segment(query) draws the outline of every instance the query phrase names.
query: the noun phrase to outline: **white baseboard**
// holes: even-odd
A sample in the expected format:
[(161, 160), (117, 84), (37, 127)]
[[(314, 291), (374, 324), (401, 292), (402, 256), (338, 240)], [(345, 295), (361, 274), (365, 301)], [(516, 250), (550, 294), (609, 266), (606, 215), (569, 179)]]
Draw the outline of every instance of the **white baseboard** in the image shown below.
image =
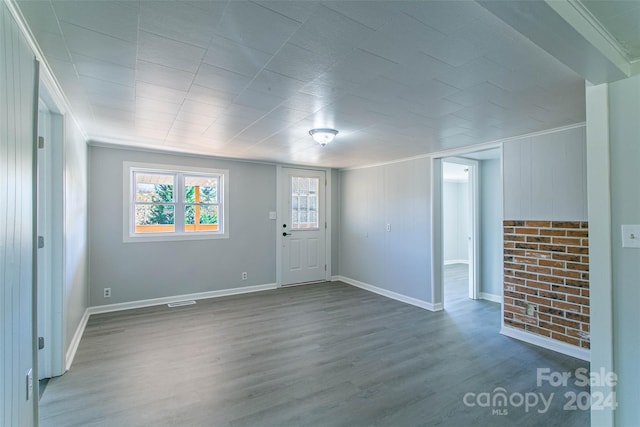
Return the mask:
[(461, 264), (469, 264), (469, 261), (467, 260), (448, 260), (443, 262), (444, 265)]
[(89, 308), (87, 308), (84, 313), (78, 326), (73, 336), (69, 347), (67, 350), (65, 357), (65, 371), (69, 370), (73, 361), (89, 318)]
[(236, 295), (276, 289), (279, 286), (275, 283), (251, 286), (204, 292), (172, 296), (168, 297), (150, 299), (105, 305), (89, 307), (88, 311), (90, 315), (95, 314), (106, 313), (125, 310), (161, 305), (188, 300), (197, 300)]
[(341, 281), (348, 284), (386, 297), (431, 311), (439, 311), (443, 309), (442, 303), (436, 304), (410, 297), (391, 291), (381, 288), (362, 282), (342, 276), (334, 276), (331, 280), (337, 281)]
[(499, 295), (492, 294), (483, 292), (480, 292), (479, 295), (480, 299), (482, 299), (490, 301), (501, 304), (503, 301), (503, 297)]
[(516, 339), (544, 348), (564, 354), (586, 361), (590, 361), (590, 350), (575, 346), (570, 344), (555, 340), (542, 336), (529, 333), (512, 327), (502, 326), (500, 333), (503, 335)]

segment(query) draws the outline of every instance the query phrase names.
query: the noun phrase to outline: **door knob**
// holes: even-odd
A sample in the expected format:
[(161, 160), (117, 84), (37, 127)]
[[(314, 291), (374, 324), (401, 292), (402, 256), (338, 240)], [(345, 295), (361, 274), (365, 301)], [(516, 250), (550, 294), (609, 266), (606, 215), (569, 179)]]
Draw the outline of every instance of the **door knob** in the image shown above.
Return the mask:
[(284, 237), (291, 235), (293, 234), (291, 233), (283, 232), (282, 235)]

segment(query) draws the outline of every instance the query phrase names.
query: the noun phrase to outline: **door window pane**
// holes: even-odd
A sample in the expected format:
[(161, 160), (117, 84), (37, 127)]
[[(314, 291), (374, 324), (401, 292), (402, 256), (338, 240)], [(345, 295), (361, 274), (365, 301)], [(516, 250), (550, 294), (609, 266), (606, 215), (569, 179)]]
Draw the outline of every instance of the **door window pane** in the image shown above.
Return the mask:
[(319, 178), (303, 177), (291, 177), (291, 194), (290, 198), (291, 214), (291, 229), (318, 229), (319, 225), (317, 212), (318, 210), (318, 198)]

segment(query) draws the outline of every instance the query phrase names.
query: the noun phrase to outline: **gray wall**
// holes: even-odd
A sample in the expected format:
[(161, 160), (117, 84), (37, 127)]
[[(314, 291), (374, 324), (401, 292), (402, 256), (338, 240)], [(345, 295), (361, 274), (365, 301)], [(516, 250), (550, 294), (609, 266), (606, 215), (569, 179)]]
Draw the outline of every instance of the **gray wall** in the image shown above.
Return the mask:
[(640, 392), (640, 336), (638, 329), (637, 313), (640, 306), (640, 249), (622, 248), (620, 225), (625, 224), (640, 224), (640, 144), (638, 140), (640, 133), (640, 75), (611, 84), (609, 88), (610, 151), (611, 173), (611, 206), (613, 289), (613, 329), (614, 369), (620, 379), (616, 389), (619, 406), (615, 413), (616, 426), (628, 426), (637, 425), (640, 418), (640, 408), (637, 403)]
[(502, 225), (502, 195), (501, 166), (499, 158), (492, 160), (484, 160), (480, 162), (480, 260), (481, 266), (480, 291), (486, 293), (498, 296), (502, 296), (503, 266), (502, 261), (503, 254)]
[[(276, 279), (275, 244), (275, 221), (268, 219), (268, 212), (276, 210), (276, 166), (263, 164), (98, 147), (93, 146), (89, 148), (90, 157), (89, 217), (90, 239), (90, 306), (101, 305), (274, 283)], [(122, 243), (123, 161), (134, 161), (173, 165), (220, 168), (229, 170), (229, 219), (230, 239)], [(103, 298), (104, 287), (112, 288), (112, 298)], [(241, 272), (248, 272), (248, 280), (241, 281)]]
[(444, 232), (443, 246), (444, 262), (455, 261), (469, 261), (469, 232), (470, 218), (469, 195), (469, 186), (468, 182), (451, 181), (444, 181), (443, 188), (443, 234)]
[(331, 250), (331, 275), (335, 276), (339, 274), (340, 251), (340, 190), (340, 172), (333, 168), (330, 173), (331, 175), (331, 216), (332, 228), (331, 241), (332, 245)]
[(4, 2), (0, 3), (0, 135), (0, 259), (1, 270), (0, 277), (0, 375), (0, 426), (30, 426), (36, 424), (37, 398), (26, 399), (26, 375), (31, 369), (36, 382), (37, 375), (33, 351), (33, 242), (34, 237), (33, 170), (35, 74), (34, 56), (12, 17)]
[[(431, 302), (430, 225), (431, 191), (430, 187), (431, 175), (430, 159), (426, 158), (377, 167), (342, 171), (340, 182), (340, 275), (423, 301)], [(391, 232), (386, 231), (386, 224), (391, 224)]]
[(88, 286), (88, 187), (88, 148), (83, 136), (72, 119), (66, 115), (65, 120), (64, 163), (64, 205), (63, 209), (64, 225), (63, 249), (64, 253), (63, 308), (64, 324), (64, 346), (66, 352), (69, 348), (73, 337), (81, 321), (88, 304), (89, 295)]
[(527, 137), (504, 144), (504, 220), (553, 220), (582, 221), (587, 220), (586, 171), (586, 136), (584, 127), (570, 129), (543, 135)]

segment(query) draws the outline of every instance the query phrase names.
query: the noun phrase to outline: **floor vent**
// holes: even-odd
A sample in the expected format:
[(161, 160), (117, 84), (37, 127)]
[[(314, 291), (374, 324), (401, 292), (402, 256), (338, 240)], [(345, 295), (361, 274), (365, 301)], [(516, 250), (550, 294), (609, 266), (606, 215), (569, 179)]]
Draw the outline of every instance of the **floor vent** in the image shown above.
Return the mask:
[(187, 300), (189, 301), (181, 301), (167, 304), (168, 307), (171, 308), (183, 306), (196, 304), (196, 301), (192, 300)]

